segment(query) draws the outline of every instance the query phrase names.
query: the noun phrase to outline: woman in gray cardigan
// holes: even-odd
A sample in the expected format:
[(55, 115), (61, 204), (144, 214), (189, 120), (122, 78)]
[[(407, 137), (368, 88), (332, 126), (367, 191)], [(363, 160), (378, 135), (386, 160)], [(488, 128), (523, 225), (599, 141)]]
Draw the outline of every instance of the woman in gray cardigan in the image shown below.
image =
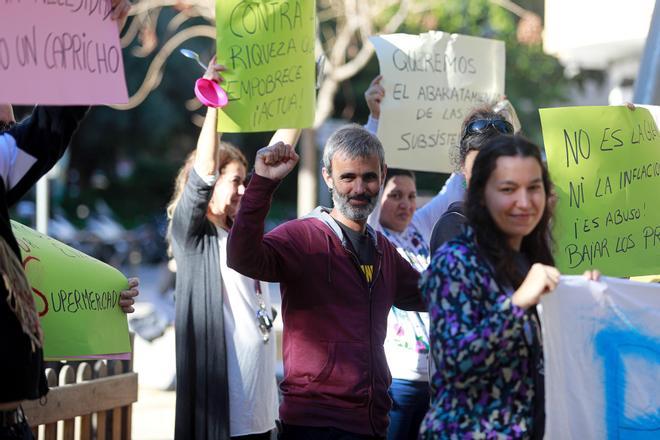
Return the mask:
[[(239, 150), (228, 144), (220, 143), (216, 129), (218, 109), (209, 108), (194, 152), (190, 155), (176, 179), (174, 195), (168, 209), (170, 243), (177, 266), (176, 291), (176, 322), (177, 393), (175, 439), (269, 439), (277, 417), (277, 394), (275, 374), (275, 341), (270, 329), (272, 316), (267, 284), (247, 278), (226, 266), (226, 245), (229, 230), (243, 194), (248, 162)], [(204, 77), (220, 82), (219, 72), (224, 69), (212, 60)], [(298, 131), (280, 130), (279, 134), (290, 142)]]

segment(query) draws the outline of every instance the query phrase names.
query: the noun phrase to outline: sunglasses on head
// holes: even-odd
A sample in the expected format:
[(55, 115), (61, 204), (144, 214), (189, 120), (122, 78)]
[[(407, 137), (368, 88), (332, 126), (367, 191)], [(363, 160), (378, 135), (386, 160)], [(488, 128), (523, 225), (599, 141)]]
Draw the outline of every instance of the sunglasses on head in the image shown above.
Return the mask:
[(484, 133), (492, 127), (500, 133), (505, 134), (512, 134), (514, 130), (513, 126), (507, 121), (500, 119), (477, 119), (470, 122), (465, 128), (463, 135), (463, 139), (469, 135), (476, 134)]

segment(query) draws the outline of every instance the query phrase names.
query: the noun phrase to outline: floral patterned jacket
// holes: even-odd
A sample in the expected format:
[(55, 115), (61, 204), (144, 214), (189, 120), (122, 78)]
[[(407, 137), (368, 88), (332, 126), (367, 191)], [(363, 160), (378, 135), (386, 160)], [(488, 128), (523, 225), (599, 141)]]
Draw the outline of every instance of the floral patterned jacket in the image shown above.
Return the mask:
[(532, 364), (532, 344), (539, 344), (537, 338), (524, 337), (530, 332), (529, 315), (522, 309), (512, 304), (511, 297), (512, 292), (495, 281), (492, 267), (478, 251), (472, 229), (468, 227), (463, 233), (440, 248), (433, 257), (429, 267), (420, 280), (421, 289), (429, 308), (431, 324), (430, 328), (431, 349), (437, 368), (432, 378), (433, 397), (431, 407), (422, 424), (420, 438), (479, 439), (504, 438), (528, 438), (532, 436), (533, 404), (535, 391)]

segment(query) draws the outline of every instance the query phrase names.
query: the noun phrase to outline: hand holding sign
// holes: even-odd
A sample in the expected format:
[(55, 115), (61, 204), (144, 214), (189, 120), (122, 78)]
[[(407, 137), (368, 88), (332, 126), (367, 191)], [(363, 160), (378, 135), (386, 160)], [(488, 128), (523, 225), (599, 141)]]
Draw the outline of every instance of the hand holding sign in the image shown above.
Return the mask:
[(226, 70), (223, 65), (216, 64), (216, 57), (214, 56), (211, 60), (205, 71), (204, 76), (196, 81), (195, 86), (195, 95), (206, 107), (221, 108), (227, 105), (228, 99), (226, 92), (220, 87), (220, 83), (225, 81), (219, 73)]
[(381, 103), (385, 96), (385, 90), (381, 84), (382, 75), (378, 75), (371, 82), (369, 87), (365, 93), (365, 100), (370, 111), (370, 115), (375, 119), (380, 119), (380, 113)]
[(135, 309), (134, 310), (135, 299), (133, 299), (139, 295), (139, 280), (136, 276), (128, 279), (128, 289), (124, 290), (120, 293), (120, 299), (119, 304), (122, 309), (123, 313), (133, 313)]
[(49, 359), (57, 359), (126, 353), (131, 351), (125, 314), (133, 311), (134, 298), (138, 293), (138, 279), (132, 279), (129, 283), (119, 271), (72, 248), (12, 220), (12, 228), (24, 258), (22, 263), (32, 290), (44, 333), (44, 356)]
[(513, 304), (526, 310), (540, 302), (542, 295), (552, 292), (559, 282), (560, 274), (558, 270), (554, 267), (538, 263), (533, 264), (520, 287), (515, 292), (512, 297)]
[(130, 10), (131, 5), (128, 0), (111, 0), (111, 19), (117, 21), (119, 31), (121, 31), (125, 23), (127, 17)]

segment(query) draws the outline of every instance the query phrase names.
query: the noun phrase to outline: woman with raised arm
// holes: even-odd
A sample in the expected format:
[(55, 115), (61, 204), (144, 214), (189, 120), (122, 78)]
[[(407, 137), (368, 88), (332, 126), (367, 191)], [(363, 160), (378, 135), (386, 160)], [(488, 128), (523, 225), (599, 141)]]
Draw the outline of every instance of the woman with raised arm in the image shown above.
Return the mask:
[[(196, 149), (187, 159), (176, 180), (173, 198), (168, 207), (169, 239), (177, 266), (176, 291), (176, 321), (177, 392), (175, 434), (176, 440), (237, 438), (246, 439), (269, 439), (277, 418), (278, 403), (275, 372), (276, 356), (274, 335), (271, 330), (272, 316), (268, 285), (244, 276), (226, 266), (226, 250), (228, 234), (245, 188), (248, 162), (238, 149), (220, 141), (216, 129), (218, 109), (208, 108)], [(213, 58), (204, 77), (219, 82), (223, 66), (217, 65)], [(296, 143), (298, 131), (294, 130), (281, 130), (275, 135)]]

